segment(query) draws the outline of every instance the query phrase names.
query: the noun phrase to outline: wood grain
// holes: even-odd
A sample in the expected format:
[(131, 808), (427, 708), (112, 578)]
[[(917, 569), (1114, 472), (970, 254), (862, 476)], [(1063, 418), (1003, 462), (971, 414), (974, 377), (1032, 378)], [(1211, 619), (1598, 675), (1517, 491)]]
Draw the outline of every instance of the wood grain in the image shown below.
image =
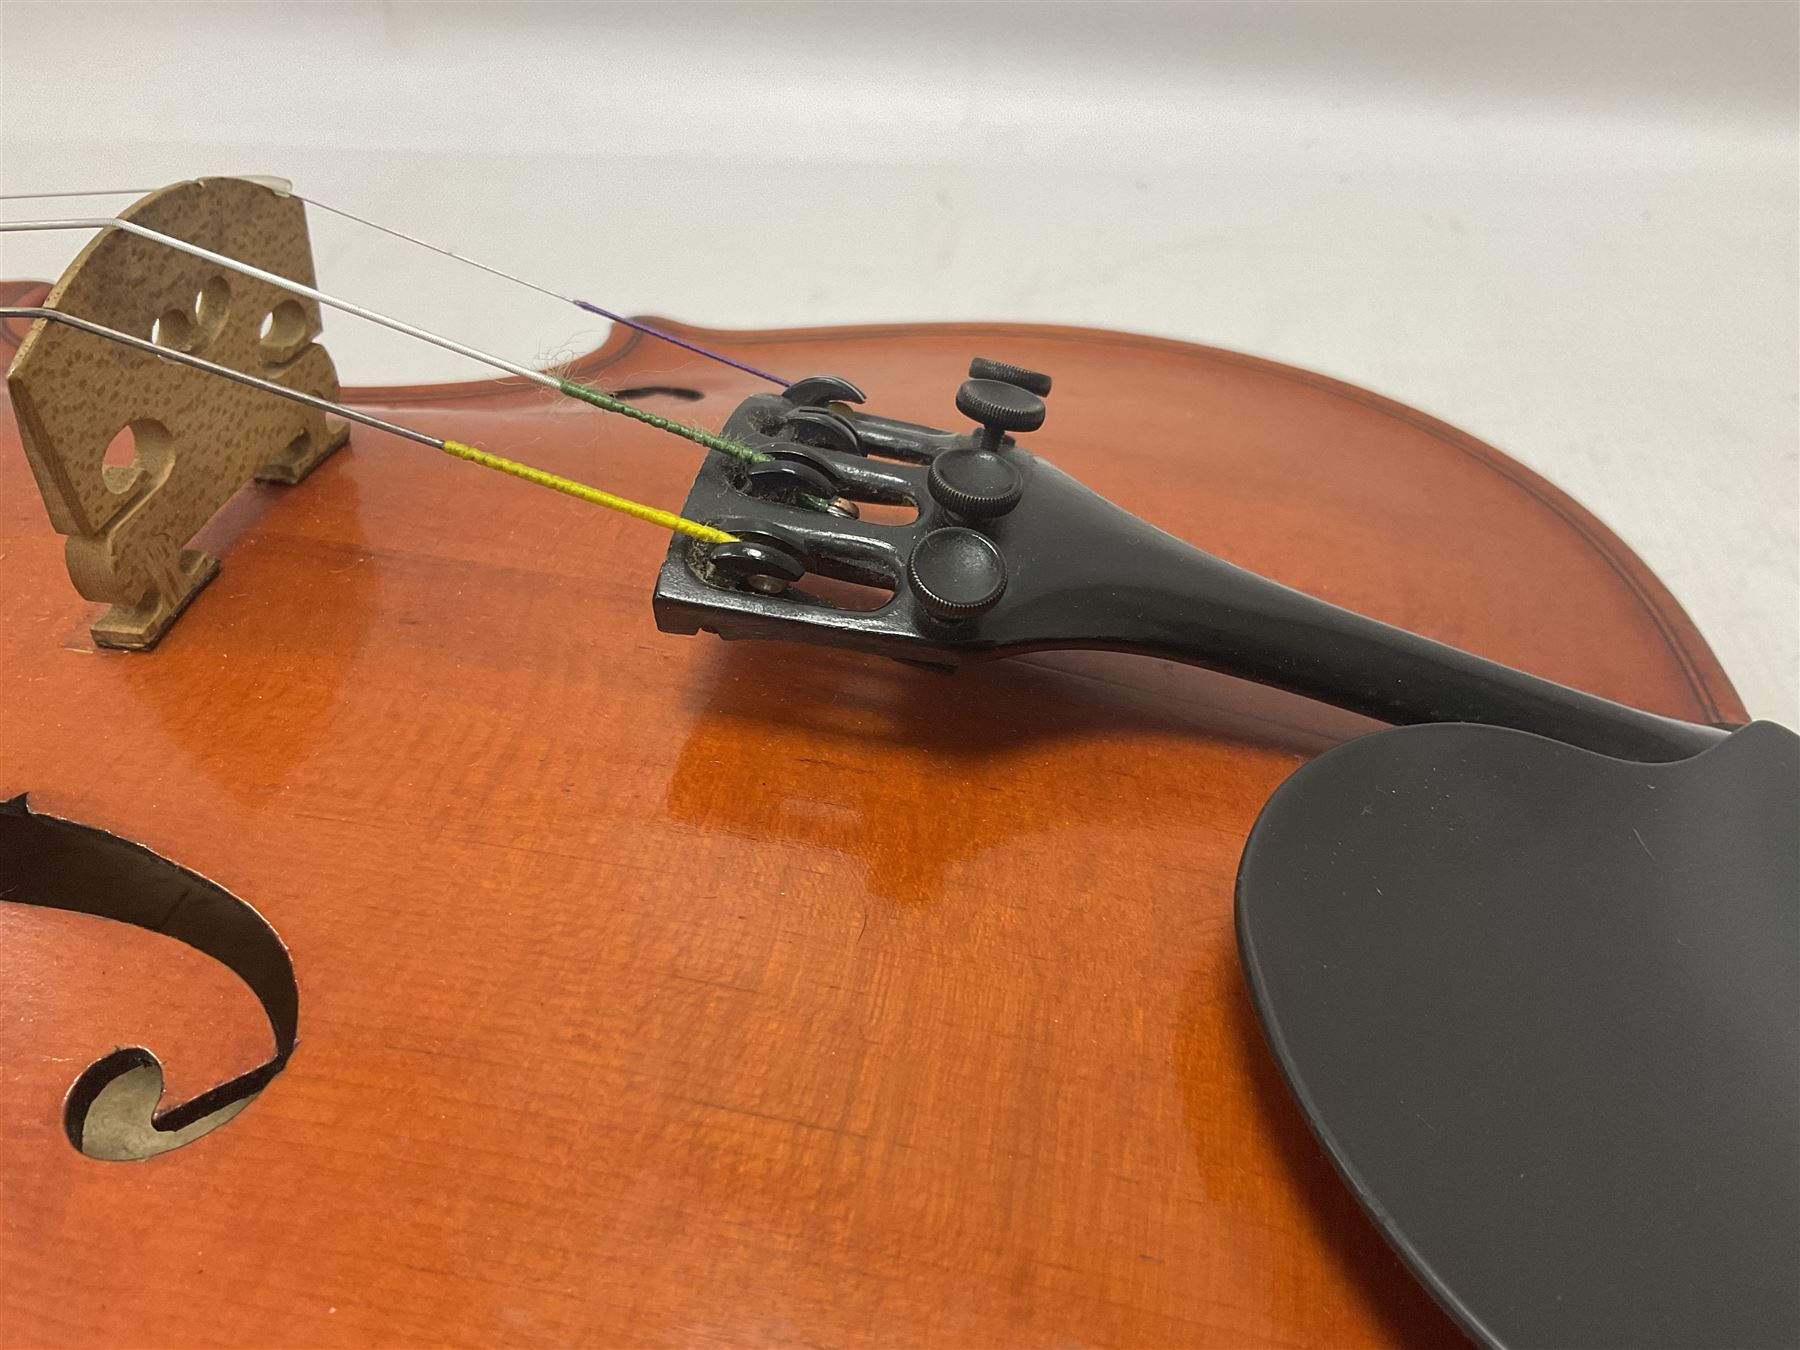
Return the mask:
[[(1444, 1345), (1459, 1337), (1374, 1232), (1314, 1145), (1265, 1052), (1235, 963), (1230, 896), (1241, 841), (1268, 793), (1303, 758), (1365, 727), (1356, 719), (1205, 673), (1126, 657), (1061, 653), (943, 676), (833, 652), (660, 636), (648, 600), (665, 541), (653, 530), (363, 431), (298, 489), (245, 488), (202, 536), (226, 566), (154, 655), (94, 652), (9, 424), (0, 423), (0, 793), (132, 837), (225, 884), (266, 914), (292, 950), (301, 988), (300, 1044), (289, 1069), (241, 1117), (195, 1145), (137, 1165), (89, 1161), (60, 1135), (59, 1102), (73, 1071), (114, 1042), (156, 1044), (178, 1093), (219, 1080), (267, 1055), (266, 1024), (228, 975), (155, 936), (0, 905), (0, 1326), (9, 1345)], [(965, 326), (696, 335), (767, 366), (850, 374), (882, 412), (942, 424), (970, 354), (1000, 356), (1056, 374), (1049, 421), (1031, 447), (1167, 530), (1283, 581), (1533, 671), (1669, 714), (1735, 720), (1743, 711), (1708, 649), (1657, 581), (1590, 515), (1499, 453), (1431, 419), (1335, 382), (1221, 351), (1092, 331)], [(505, 383), (351, 393), (358, 404), (644, 500), (678, 504), (695, 465), (687, 446)], [(682, 384), (703, 398), (656, 406), (713, 426), (752, 388), (746, 377), (619, 339), (580, 364), (609, 387)]]

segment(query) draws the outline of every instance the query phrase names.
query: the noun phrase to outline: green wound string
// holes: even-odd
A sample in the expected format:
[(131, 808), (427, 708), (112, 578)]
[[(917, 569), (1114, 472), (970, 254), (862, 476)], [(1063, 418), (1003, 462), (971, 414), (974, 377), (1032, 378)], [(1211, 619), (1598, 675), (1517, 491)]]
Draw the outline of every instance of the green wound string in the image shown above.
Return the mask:
[(710, 450), (737, 458), (745, 462), (761, 462), (771, 458), (766, 454), (732, 439), (659, 414), (593, 387), (562, 378), (558, 383), (559, 391), (566, 395), (604, 410), (626, 416), (662, 431), (687, 439)]
[[(560, 391), (570, 397), (636, 420), (657, 429), (689, 440), (710, 450), (750, 463), (769, 461), (771, 456), (735, 440), (653, 412), (593, 387), (565, 379), (558, 382)], [(806, 509), (826, 513), (834, 508), (832, 501), (802, 492), (796, 496), (797, 503)]]
[[(635, 419), (662, 431), (687, 439), (708, 449), (750, 463), (768, 461), (771, 456), (732, 439), (650, 411), (595, 388), (564, 379), (560, 383), (560, 390), (566, 395), (605, 410)], [(831, 511), (832, 501), (809, 494), (797, 494), (797, 502), (806, 509), (819, 512)]]

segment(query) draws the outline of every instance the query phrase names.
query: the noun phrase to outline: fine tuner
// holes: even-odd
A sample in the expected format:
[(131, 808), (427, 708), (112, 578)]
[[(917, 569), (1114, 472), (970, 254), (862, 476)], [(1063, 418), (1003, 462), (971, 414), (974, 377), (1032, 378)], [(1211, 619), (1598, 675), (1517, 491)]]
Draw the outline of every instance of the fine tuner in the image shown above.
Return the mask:
[[(80, 658), (40, 618), (63, 598), (13, 593), (5, 656), (42, 693), (26, 720), (0, 724), (32, 776), (0, 792), (0, 895), (169, 934), (235, 972), (266, 1013), (274, 1053), (165, 1105), (162, 1061), (133, 1045), (96, 1059), (69, 1088), (61, 1124), (70, 1158), (200, 1168), (224, 1128), (279, 1182), (340, 1166), (348, 1146), (318, 1122), (351, 1119), (377, 1159), (378, 1206), (427, 1210), (386, 1153), (440, 1117), (469, 1137), (553, 1131), (554, 1194), (503, 1177), (508, 1251), (553, 1237), (632, 1291), (569, 1306), (616, 1311), (656, 1292), (676, 1249), (725, 1267), (753, 1228), (729, 1200), (767, 1175), (793, 1279), (918, 1291), (920, 1269), (880, 1265), (894, 1232), (922, 1232), (929, 1268), (999, 1215), (969, 1267), (1003, 1281), (1048, 1268), (1114, 1310), (1149, 1289), (1183, 1317), (1228, 1317), (1229, 1257), (1352, 1203), (1459, 1329), (1482, 1344), (1780, 1344), (1800, 1338), (1800, 1180), (1799, 739), (1773, 724), (1650, 710), (1482, 654), (1500, 641), (1443, 642), (1278, 583), (1150, 525), (1162, 493), (1211, 495), (1220, 464), (1179, 454), (1155, 400), (1095, 407), (1097, 335), (1044, 342), (944, 333), (904, 388), (857, 343), (797, 348), (844, 374), (777, 376), (793, 357), (624, 316), (261, 179), (211, 178), (152, 191), (120, 212), (0, 223), (0, 232), (95, 231), (56, 286), (0, 305), (19, 348), (7, 378), (19, 444), (92, 620)], [(523, 285), (717, 366), (722, 382), (680, 418), (600, 365), (543, 370), (360, 304), (314, 278), (306, 209), (327, 211)], [(1390, 724), (1301, 760), (1262, 721), (1174, 734), (1145, 694), (1098, 748), (1083, 740), (1083, 697), (928, 674), (1002, 658), (1085, 649), (1166, 658)], [(452, 398), (345, 395), (321, 334), (328, 309), (441, 346), (504, 377)], [(306, 906), (275, 892), (258, 908), (155, 851), (172, 824), (239, 793), (251, 806), (219, 827), (283, 853)], [(660, 566), (587, 568), (596, 530), (521, 515), (501, 478), (391, 466), (404, 441), (669, 531)], [(1264, 1331), (1294, 1344), (1380, 1338), (1384, 1325), (1351, 1324), (1332, 1270), (1384, 1271), (1342, 1233), (1268, 1254), (1266, 1268), (1310, 1272)], [(932, 907), (867, 907), (833, 947), (846, 856), (881, 882), (919, 856), (981, 876), (939, 946), (923, 945)], [(74, 740), (55, 700), (91, 680), (128, 710), (90, 826), (54, 813), (82, 789), (39, 744)], [(377, 1092), (340, 1025), (448, 996), (458, 1009), (418, 1036), (420, 1064), (453, 1044), (482, 1070), (426, 1092), (404, 1022), (387, 1027), (398, 1069)], [(630, 493), (603, 429), (576, 454), (556, 442), (592, 419), (705, 452), (682, 503), (662, 478)], [(299, 1305), (284, 1274), (324, 1259), (343, 1218), (308, 1221), (301, 1184), (255, 1250), (283, 1320)], [(1206, 984), (1173, 1031), (1142, 1009), (1182, 982), (1156, 963), (1204, 930), (1236, 951), (1229, 987)], [(249, 776), (313, 725), (369, 726), (367, 778), (343, 769), (330, 741), (290, 760), (279, 830)], [(792, 643), (706, 689), (687, 649), (640, 630), (646, 589), (661, 632)], [(752, 747), (739, 778), (709, 732), (690, 732), (691, 776), (639, 721), (680, 727), (697, 704)], [(256, 481), (291, 495), (272, 542), (207, 530)], [(1038, 737), (1068, 736), (1078, 776), (1032, 795), (1016, 780)], [(1111, 810), (1128, 850), (1069, 860), (1054, 885), (1029, 840), (1106, 838)], [(861, 721), (869, 667), (901, 681), (902, 730), (888, 742)], [(1184, 826), (1224, 763), (1243, 775), (1251, 814)], [(1157, 472), (1110, 500), (1087, 487), (1114, 446), (1150, 456)], [(200, 751), (164, 760), (129, 727), (156, 698)], [(456, 1038), (516, 1007), (526, 1072)], [(1108, 1339), (1040, 1282), (1026, 1303), (1058, 1310), (1037, 1332)], [(1082, 1060), (1041, 988), (1074, 999), (1091, 970), (1098, 990), (1067, 1017), (1099, 1050)], [(746, 863), (740, 840), (768, 849), (769, 819), (819, 845)], [(567, 1312), (570, 1339), (631, 1339), (643, 1328)], [(355, 541), (357, 497), (409, 541)], [(1180, 1102), (1157, 1095), (1170, 1036), (1190, 1077)], [(463, 589), (504, 597), (462, 623), (440, 623)], [(1245, 743), (1235, 758), (1171, 758), (1182, 740)], [(460, 529), (396, 509), (413, 483)], [(505, 1311), (544, 1273), (495, 1274)], [(1165, 1258), (1180, 1265), (1194, 1300), (1154, 1283)], [(855, 818), (806, 788), (849, 782)], [(731, 1075), (778, 1045), (741, 1102)], [(1271, 1094), (1304, 1125), (1280, 1150)], [(373, 434), (316, 483), (354, 424)], [(1241, 994), (1253, 1047), (1220, 1023)], [(1335, 1171), (1278, 1189), (1322, 1150)], [(1110, 1110), (1131, 1145), (1087, 1133)], [(249, 679), (241, 708), (220, 685), (225, 670)], [(452, 1189), (485, 1195), (483, 1173), (463, 1168)], [(587, 622), (608, 626), (608, 649), (582, 645)], [(598, 718), (603, 750), (567, 730)], [(493, 855), (464, 848), (494, 819)], [(203, 593), (242, 559), (230, 594)], [(629, 1090), (566, 1098), (590, 1081)]]

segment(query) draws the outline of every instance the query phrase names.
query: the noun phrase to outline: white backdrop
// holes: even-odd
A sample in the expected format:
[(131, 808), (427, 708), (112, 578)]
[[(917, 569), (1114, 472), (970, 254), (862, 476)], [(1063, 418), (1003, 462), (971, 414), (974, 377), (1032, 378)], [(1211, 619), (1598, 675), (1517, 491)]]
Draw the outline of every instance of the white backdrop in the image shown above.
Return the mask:
[[(0, 191), (147, 186), (217, 171), (288, 175), (301, 190), (618, 308), (721, 326), (944, 318), (1075, 322), (1164, 334), (1242, 349), (1332, 374), (1417, 405), (1498, 445), (1575, 494), (1642, 554), (1694, 615), (1756, 714), (1799, 724), (1800, 268), (1799, 37), (1793, 4), (1705, 4), (876, 5), (0, 4)], [(315, 216), (320, 276), (327, 287), (526, 360), (587, 348), (599, 334), (572, 312), (344, 223)], [(328, 340), (350, 384), (478, 375), (457, 360), (332, 315)], [(55, 276), (75, 239), (0, 240), (0, 276)], [(6, 203), (7, 218), (93, 208), (93, 202)]]

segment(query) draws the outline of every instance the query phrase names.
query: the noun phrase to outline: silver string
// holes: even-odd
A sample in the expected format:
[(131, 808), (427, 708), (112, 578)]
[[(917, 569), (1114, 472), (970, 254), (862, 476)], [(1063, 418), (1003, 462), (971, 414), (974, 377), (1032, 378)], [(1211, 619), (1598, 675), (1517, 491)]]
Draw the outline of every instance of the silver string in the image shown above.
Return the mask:
[(427, 434), (306, 392), (288, 387), (136, 336), (51, 307), (39, 306), (0, 306), (0, 318), (26, 318), (46, 320), (66, 325), (150, 354), (162, 359), (203, 371), (433, 448), (444, 449), (444, 442)]
[[(783, 387), (791, 382), (782, 377), (572, 295), (565, 294), (411, 234), (350, 211), (295, 192), (291, 180), (269, 176), (239, 175), (242, 180), (257, 183), (312, 207), (375, 230), (623, 326)], [(0, 201), (127, 195), (144, 196), (155, 189), (121, 189), (60, 192), (0, 194)]]
[(307, 297), (315, 301), (541, 385), (562, 393), (562, 382), (555, 377), (334, 296), (310, 286), (119, 217), (0, 222), (0, 233), (42, 232), (60, 230), (115, 228), (162, 244), (231, 271), (251, 277)]

